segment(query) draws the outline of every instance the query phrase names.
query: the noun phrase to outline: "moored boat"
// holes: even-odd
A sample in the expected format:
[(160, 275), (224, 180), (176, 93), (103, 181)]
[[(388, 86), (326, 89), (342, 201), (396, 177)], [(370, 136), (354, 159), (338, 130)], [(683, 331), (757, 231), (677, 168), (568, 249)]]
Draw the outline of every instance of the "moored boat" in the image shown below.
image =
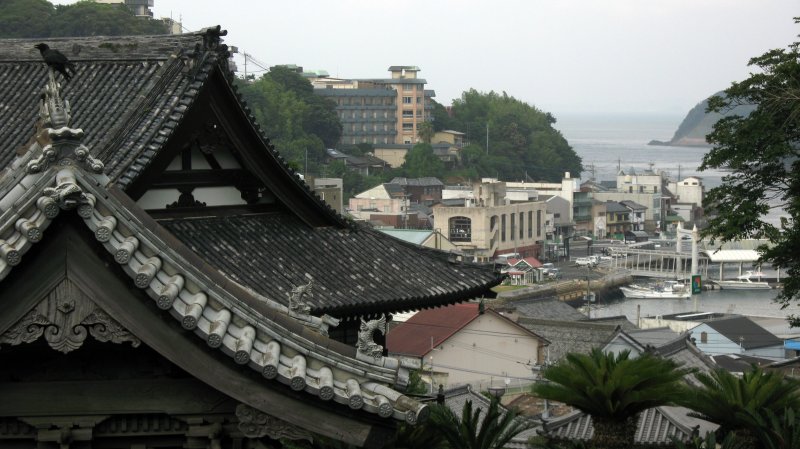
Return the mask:
[[(745, 274), (738, 276), (734, 279), (728, 280), (723, 280), (713, 281), (722, 289), (768, 289), (772, 287), (766, 282), (760, 280), (764, 273), (748, 271)], [(754, 281), (750, 278), (756, 277), (758, 280)]]
[(691, 290), (683, 283), (675, 281), (667, 281), (645, 285), (632, 285), (619, 287), (625, 297), (629, 299), (678, 299), (689, 298), (691, 295)]

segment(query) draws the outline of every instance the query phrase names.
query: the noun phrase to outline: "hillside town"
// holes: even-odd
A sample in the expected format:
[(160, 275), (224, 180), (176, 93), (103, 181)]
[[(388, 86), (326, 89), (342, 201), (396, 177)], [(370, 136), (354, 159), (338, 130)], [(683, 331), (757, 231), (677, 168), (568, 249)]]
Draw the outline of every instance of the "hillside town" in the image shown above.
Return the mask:
[[(788, 292), (787, 308), (797, 287), (792, 255), (768, 253), (793, 236), (792, 220), (781, 217), (781, 228), (740, 236), (737, 226), (760, 218), (758, 210), (723, 227), (727, 203), (697, 175), (678, 176), (655, 164), (636, 169), (618, 162), (614, 179), (597, 179), (554, 126), (555, 117), (505, 94), (468, 92), (452, 106), (442, 106), (418, 65), (391, 65), (383, 77), (345, 77), (292, 64), (265, 65), (233, 44), (220, 24), (190, 32), (175, 18), (153, 19), (153, 0), (108, 0), (56, 6), (36, 0), (53, 21), (81, 12), (88, 22), (127, 24), (126, 33), (21, 34), (3, 38), (0, 48), (0, 350), (0, 449), (162, 448), (233, 449), (391, 448), (494, 449), (570, 448), (788, 448), (800, 446), (800, 333), (797, 316), (763, 316), (730, 303), (724, 311), (711, 306), (710, 295), (749, 303)], [(508, 110), (464, 119), (470, 98)], [(746, 170), (747, 164), (726, 164), (725, 170)], [(650, 304), (661, 304), (656, 313), (641, 313)], [(777, 174), (782, 163), (764, 165)]]

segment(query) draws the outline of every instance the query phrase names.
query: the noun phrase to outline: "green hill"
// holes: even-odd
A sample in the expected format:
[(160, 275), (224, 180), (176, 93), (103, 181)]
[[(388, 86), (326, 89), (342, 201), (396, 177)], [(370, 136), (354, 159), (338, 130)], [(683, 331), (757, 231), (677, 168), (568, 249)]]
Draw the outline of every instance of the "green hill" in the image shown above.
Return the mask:
[[(662, 141), (654, 140), (648, 144), (653, 145), (678, 146), (689, 146), (708, 147), (709, 145), (706, 141), (706, 135), (711, 132), (715, 123), (724, 116), (735, 115), (747, 116), (756, 106), (751, 105), (745, 105), (736, 107), (724, 114), (711, 112), (707, 114), (708, 98), (691, 109), (681, 123), (675, 133), (671, 140), (666, 142)], [(718, 92), (715, 96), (723, 96), (725, 92)]]

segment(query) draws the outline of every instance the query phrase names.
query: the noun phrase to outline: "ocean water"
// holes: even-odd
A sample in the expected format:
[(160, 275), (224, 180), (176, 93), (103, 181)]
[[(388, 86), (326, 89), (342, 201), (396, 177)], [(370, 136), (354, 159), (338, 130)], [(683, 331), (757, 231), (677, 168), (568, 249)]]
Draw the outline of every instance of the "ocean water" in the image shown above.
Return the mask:
[(669, 141), (683, 118), (682, 116), (655, 115), (613, 115), (597, 116), (565, 115), (557, 117), (556, 127), (564, 136), (583, 161), (584, 171), (580, 179), (584, 182), (593, 176), (597, 181), (614, 180), (620, 168), (628, 173), (632, 169), (639, 173), (650, 168), (667, 172), (674, 179), (696, 176), (702, 178), (707, 188), (718, 186), (725, 173), (717, 170), (711, 170), (700, 172), (698, 168), (707, 149), (694, 147), (672, 147), (646, 145), (652, 140)]
[[(619, 169), (640, 172), (649, 168), (665, 171), (674, 179), (696, 176), (701, 178), (707, 189), (718, 186), (726, 172), (718, 170), (699, 171), (698, 168), (708, 148), (652, 146), (646, 144), (653, 139), (664, 141), (670, 140), (681, 121), (683, 116), (660, 116), (652, 115), (630, 116), (615, 115), (595, 116), (566, 115), (557, 117), (556, 129), (560, 130), (581, 159), (585, 170), (581, 177), (582, 182), (593, 176), (597, 181), (614, 180)], [(726, 312), (757, 316), (784, 317), (790, 314), (800, 314), (800, 307), (794, 305), (784, 310), (772, 300), (777, 294), (776, 290), (749, 291), (735, 290), (717, 290), (705, 292), (697, 296), (697, 303), (693, 300), (621, 300), (601, 305), (591, 312), (593, 316), (602, 317), (625, 315), (631, 320), (635, 319), (638, 305), (642, 317), (695, 311)], [(771, 221), (776, 221), (779, 211), (769, 217)]]

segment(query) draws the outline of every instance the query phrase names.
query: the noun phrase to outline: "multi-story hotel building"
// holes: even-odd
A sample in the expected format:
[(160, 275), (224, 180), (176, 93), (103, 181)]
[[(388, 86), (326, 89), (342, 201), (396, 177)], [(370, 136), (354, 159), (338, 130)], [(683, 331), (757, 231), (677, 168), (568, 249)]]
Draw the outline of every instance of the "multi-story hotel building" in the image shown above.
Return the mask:
[(321, 75), (311, 75), (310, 80), (317, 94), (331, 99), (337, 103), (337, 112), (344, 127), (340, 144), (351, 144), (366, 143), (375, 145), (396, 144), (413, 144), (418, 142), (419, 126), (430, 117), (430, 99), (435, 93), (425, 90), (426, 79), (418, 78), (419, 67), (414, 66), (390, 66), (391, 78), (371, 79), (342, 79)]

